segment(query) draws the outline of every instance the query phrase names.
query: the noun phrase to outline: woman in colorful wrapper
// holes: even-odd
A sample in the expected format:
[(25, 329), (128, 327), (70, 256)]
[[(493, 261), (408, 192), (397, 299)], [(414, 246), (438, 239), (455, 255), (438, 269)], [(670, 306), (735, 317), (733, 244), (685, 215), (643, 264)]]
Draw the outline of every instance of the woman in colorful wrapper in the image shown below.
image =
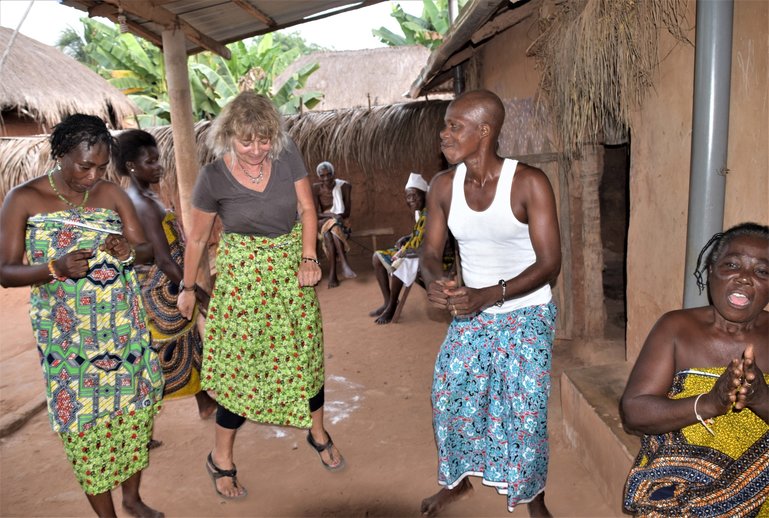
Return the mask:
[(253, 92), (242, 92), (225, 107), (209, 129), (209, 145), (220, 158), (201, 169), (193, 194), (193, 207), (187, 229), (184, 275), (178, 299), (179, 310), (189, 319), (193, 314), (196, 274), (217, 214), (223, 225), (216, 262), (217, 277), (207, 316), (201, 376), (203, 388), (215, 392), (218, 405), (214, 446), (205, 463), (217, 493), (224, 498), (242, 498), (247, 490), (239, 484), (232, 454), (236, 432), (247, 419), (263, 423), (309, 428), (307, 441), (317, 451), (324, 466), (331, 471), (342, 468), (345, 462), (325, 429), (323, 417), (324, 377), (322, 323), (314, 285), (320, 281), (321, 272), (316, 254), (317, 221), (312, 192), (302, 155), (283, 129), (281, 117), (269, 99)]
[(75, 474), (97, 516), (116, 516), (110, 490), (122, 485), (123, 508), (133, 516), (158, 517), (164, 514), (148, 507), (139, 496), (141, 472), (148, 464), (148, 446), (158, 402), (162, 396), (163, 377), (156, 353), (150, 347), (150, 338), (133, 263), (152, 262), (152, 246), (147, 243), (132, 202), (119, 186), (103, 179), (115, 142), (104, 122), (95, 116), (75, 114), (58, 123), (50, 137), (51, 155), (56, 164), (47, 174), (18, 186), (6, 196), (0, 216), (0, 284), (5, 287), (31, 286), (30, 314), (45, 379), (50, 423), (62, 440)]
[[(182, 279), (183, 269), (184, 240), (175, 213), (165, 207), (153, 188), (162, 180), (164, 173), (156, 140), (151, 134), (141, 130), (126, 130), (117, 137), (117, 147), (114, 160), (117, 173), (130, 178), (130, 184), (126, 190), (136, 209), (146, 235), (154, 250), (154, 263), (149, 267), (137, 267), (153, 345), (158, 354), (165, 378), (164, 400), (195, 395), (200, 417), (205, 418), (211, 415), (216, 408), (216, 403), (205, 391), (200, 389), (200, 372), (202, 348), (201, 331), (203, 318), (196, 309), (194, 319), (188, 320), (181, 315), (177, 306), (178, 286)], [(208, 294), (201, 288), (196, 288), (196, 298), (203, 308), (208, 305)]]
[[(699, 255), (696, 273), (699, 287), (705, 288), (701, 273), (706, 272), (710, 305), (669, 312), (660, 318), (648, 336), (631, 374), (621, 402), (625, 427), (643, 436), (641, 449), (625, 485), (624, 505), (626, 510), (640, 516), (769, 516), (769, 390), (767, 386), (769, 367), (769, 313), (764, 309), (769, 301), (769, 227), (751, 223), (743, 223), (713, 237)], [(701, 258), (713, 245), (701, 269)]]

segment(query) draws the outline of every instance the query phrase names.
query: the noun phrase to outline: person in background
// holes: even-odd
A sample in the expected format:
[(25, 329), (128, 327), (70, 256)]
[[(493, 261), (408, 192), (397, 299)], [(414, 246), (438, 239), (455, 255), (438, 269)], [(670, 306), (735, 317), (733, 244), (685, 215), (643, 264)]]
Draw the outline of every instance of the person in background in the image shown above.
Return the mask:
[[(429, 301), (454, 316), (436, 360), (432, 390), (433, 422), (438, 454), (438, 483), (445, 487), (422, 502), (421, 512), (432, 517), (453, 501), (469, 496), (473, 489), (468, 476), (479, 476), (507, 497), (508, 511), (520, 503), (528, 503), (529, 516), (551, 516), (543, 500), (548, 467), (547, 412), (556, 311), (549, 287), (560, 271), (561, 255), (559, 227), (553, 190), (545, 174), (539, 169), (497, 155), (498, 141), (505, 114), (500, 97), (487, 90), (464, 92), (447, 106), (445, 125), (440, 134), (442, 152), (449, 163), (457, 165), (433, 178), (427, 198), (427, 216), (421, 266)], [(442, 258), (449, 229), (458, 243), (463, 284), (443, 276)]]
[(346, 181), (336, 178), (334, 167), (330, 162), (324, 161), (317, 166), (316, 172), (320, 182), (314, 183), (312, 187), (320, 231), (319, 235), (324, 253), (329, 261), (329, 276), (328, 287), (333, 288), (339, 285), (337, 273), (337, 260), (341, 267), (343, 276), (348, 279), (357, 277), (349, 264), (347, 257), (349, 250), (348, 239), (351, 231), (348, 223), (351, 207), (351, 184)]
[(164, 514), (144, 504), (139, 493), (142, 470), (148, 465), (148, 444), (163, 388), (163, 379), (157, 355), (152, 348), (134, 265), (153, 261), (152, 246), (146, 241), (139, 218), (130, 199), (119, 186), (103, 179), (115, 141), (101, 118), (76, 113), (55, 126), (50, 136), (51, 156), (55, 163), (48, 173), (16, 187), (6, 196), (0, 215), (0, 286), (31, 286), (30, 315), (45, 381), (50, 423), (63, 442), (67, 456), (93, 510), (99, 517), (115, 517), (111, 489), (122, 486), (122, 505), (126, 512), (137, 517), (160, 517)]
[[(626, 429), (642, 436), (641, 448), (625, 484), (624, 507), (629, 513), (646, 516), (769, 516), (769, 374), (769, 313), (764, 309), (769, 302), (769, 227), (752, 223), (743, 223), (713, 236), (700, 253), (695, 272), (701, 290), (707, 285), (710, 305), (668, 312), (659, 319), (651, 330), (636, 361), (621, 400), (622, 417)], [(703, 264), (701, 259), (711, 249)]]
[(322, 322), (314, 286), (320, 281), (321, 271), (316, 254), (317, 218), (310, 184), (300, 151), (283, 129), (281, 116), (268, 98), (253, 92), (242, 92), (225, 107), (209, 128), (209, 145), (220, 158), (202, 168), (195, 185), (178, 307), (184, 317), (194, 318), (196, 275), (217, 214), (223, 223), (216, 261), (217, 277), (206, 320), (205, 349), (202, 365), (202, 387), (215, 392), (218, 405), (213, 448), (205, 463), (217, 493), (224, 498), (242, 498), (248, 493), (238, 480), (232, 452), (237, 431), (247, 419), (262, 423), (308, 428), (307, 440), (326, 468), (333, 471), (343, 468), (345, 462), (324, 426), (324, 368)]
[[(144, 130), (126, 130), (118, 135), (114, 163), (118, 173), (129, 178), (130, 183), (126, 190), (136, 209), (144, 231), (154, 250), (154, 264), (148, 267), (137, 267), (142, 288), (143, 299), (154, 349), (158, 352), (165, 380), (164, 400), (195, 395), (200, 418), (208, 418), (216, 408), (216, 402), (204, 391), (200, 389), (200, 373), (202, 349), (202, 341), (199, 329), (203, 328), (203, 317), (197, 311), (191, 321), (181, 315), (177, 306), (178, 288), (183, 272), (184, 239), (175, 213), (165, 207), (154, 189), (163, 178), (164, 172), (156, 139)], [(196, 297), (202, 308), (208, 305), (208, 294), (200, 288), (196, 288)], [(160, 441), (153, 441), (156, 446)]]
[(426, 216), (425, 211), (425, 203), (428, 184), (420, 174), (411, 172), (405, 188), (406, 204), (414, 212), (415, 224), (410, 234), (399, 239), (394, 247), (383, 250), (378, 250), (373, 254), (372, 261), (376, 278), (384, 300), (383, 305), (370, 312), (369, 316), (376, 317), (376, 324), (386, 324), (391, 321), (396, 310), (400, 293), (403, 286), (411, 286), (417, 277), (419, 269), (419, 251), (422, 241)]

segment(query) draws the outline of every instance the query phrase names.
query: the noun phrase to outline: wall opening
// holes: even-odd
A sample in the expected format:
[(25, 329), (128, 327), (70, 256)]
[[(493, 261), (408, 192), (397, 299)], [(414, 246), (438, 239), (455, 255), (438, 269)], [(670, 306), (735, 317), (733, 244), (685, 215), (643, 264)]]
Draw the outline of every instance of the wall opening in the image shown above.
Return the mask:
[(601, 219), (601, 237), (603, 245), (604, 268), (603, 273), (603, 291), (607, 318), (605, 334), (607, 338), (624, 339), (626, 327), (626, 267), (627, 239), (629, 215), (629, 192), (630, 142), (622, 144), (604, 146), (604, 168), (599, 189), (599, 196)]

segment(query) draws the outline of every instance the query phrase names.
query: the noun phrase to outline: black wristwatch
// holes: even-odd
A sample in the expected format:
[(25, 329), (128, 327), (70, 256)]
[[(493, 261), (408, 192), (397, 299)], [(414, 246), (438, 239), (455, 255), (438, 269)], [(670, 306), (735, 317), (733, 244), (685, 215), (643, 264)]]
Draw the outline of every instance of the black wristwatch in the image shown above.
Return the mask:
[(189, 287), (184, 286), (184, 280), (182, 279), (179, 284), (179, 290), (182, 291), (194, 291), (196, 288), (196, 283)]

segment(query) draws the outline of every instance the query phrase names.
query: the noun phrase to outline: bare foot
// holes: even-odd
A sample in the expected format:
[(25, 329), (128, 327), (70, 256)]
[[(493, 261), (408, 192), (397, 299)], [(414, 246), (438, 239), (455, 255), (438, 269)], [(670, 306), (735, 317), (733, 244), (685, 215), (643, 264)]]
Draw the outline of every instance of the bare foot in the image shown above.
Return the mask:
[(380, 315), (375, 321), (378, 324), (386, 324), (390, 323), (393, 317), (396, 308), (388, 306)]
[(371, 311), (368, 315), (371, 317), (377, 317), (382, 314), (387, 307), (387, 304), (383, 304), (383, 305)]
[(163, 445), (163, 442), (154, 438), (149, 441), (147, 446), (149, 451), (150, 450), (151, 450), (159, 447)]
[(207, 419), (213, 414), (217, 407), (216, 402), (206, 391), (202, 390), (195, 395), (197, 403), (199, 415), (200, 419)]
[(349, 279), (353, 279), (357, 277), (357, 274), (348, 266), (343, 266), (342, 269), (342, 274), (344, 278)]
[(420, 510), (423, 516), (431, 517), (437, 515), (446, 506), (456, 501), (462, 500), (472, 495), (473, 488), (469, 478), (464, 478), (456, 487), (451, 490), (443, 488), (438, 492), (422, 501)]
[(552, 518), (552, 516), (545, 504), (544, 497), (544, 491), (536, 496), (532, 501), (527, 504), (530, 517), (545, 518)]
[(335, 277), (331, 278), (330, 277), (328, 284), (328, 288), (334, 288), (339, 286), (339, 282), (337, 278)]
[(140, 498), (135, 501), (130, 503), (123, 499), (122, 505), (123, 509), (129, 514), (137, 518), (164, 518), (164, 513), (151, 508), (144, 503)]

